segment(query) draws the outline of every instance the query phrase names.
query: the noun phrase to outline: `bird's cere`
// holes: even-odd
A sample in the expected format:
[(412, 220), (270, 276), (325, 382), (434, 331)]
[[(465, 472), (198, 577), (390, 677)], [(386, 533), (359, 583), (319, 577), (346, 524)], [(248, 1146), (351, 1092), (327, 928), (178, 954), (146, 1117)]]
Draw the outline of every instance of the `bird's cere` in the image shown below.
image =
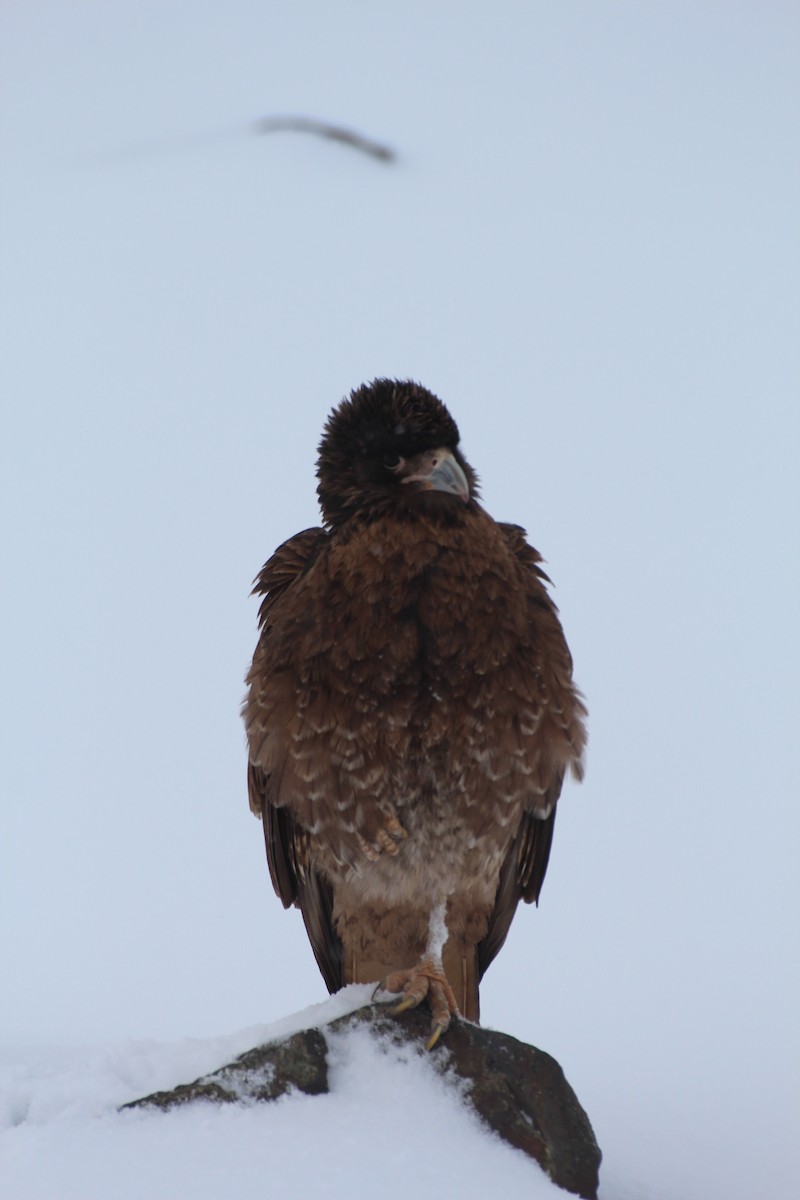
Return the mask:
[(466, 475), (451, 451), (445, 448), (438, 448), (419, 455), (407, 464), (412, 473), (403, 475), (402, 484), (412, 483), (424, 489), (439, 491), (457, 495), (466, 503), (470, 497), (470, 490)]

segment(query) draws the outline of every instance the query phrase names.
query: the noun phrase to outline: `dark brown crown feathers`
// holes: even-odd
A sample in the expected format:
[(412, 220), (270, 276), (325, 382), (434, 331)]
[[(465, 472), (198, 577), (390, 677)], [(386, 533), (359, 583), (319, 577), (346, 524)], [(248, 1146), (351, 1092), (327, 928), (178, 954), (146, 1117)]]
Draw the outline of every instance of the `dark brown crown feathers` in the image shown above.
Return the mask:
[(377, 379), (354, 390), (331, 413), (326, 423), (320, 444), (317, 466), (319, 500), (326, 523), (335, 525), (357, 512), (371, 516), (408, 498), (385, 468), (384, 460), (393, 453), (408, 458), (426, 450), (443, 447), (451, 451), (468, 479), (472, 497), (477, 493), (477, 476), (458, 449), (459, 439), (458, 427), (443, 402), (417, 382), (386, 379)]

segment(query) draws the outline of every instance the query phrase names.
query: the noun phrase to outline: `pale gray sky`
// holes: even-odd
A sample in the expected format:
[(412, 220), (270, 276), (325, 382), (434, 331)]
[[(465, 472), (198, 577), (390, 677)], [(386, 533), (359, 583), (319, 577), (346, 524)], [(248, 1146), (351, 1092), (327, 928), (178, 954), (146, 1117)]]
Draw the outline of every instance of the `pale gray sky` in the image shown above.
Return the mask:
[[(259, 827), (247, 810), (239, 704), (256, 631), (249, 582), (277, 543), (316, 520), (314, 457), (325, 415), (346, 391), (377, 374), (419, 378), (451, 406), (492, 515), (523, 524), (547, 561), (591, 716), (587, 782), (566, 788), (541, 909), (522, 911), (482, 990), (485, 1020), (557, 1055), (590, 1113), (606, 1152), (671, 1161), (669, 1138), (704, 1137), (722, 1162), (748, 1138), (767, 1159), (795, 1129), (797, 963), (798, 475), (798, 9), (789, 3), (404, 3), (25, 2), (0, 7), (0, 387), (3, 396), (2, 857), (0, 1035), (35, 1042), (215, 1034), (296, 1011), (324, 993), (298, 914), (284, 914), (270, 886)], [(393, 167), (305, 135), (248, 136), (248, 122), (291, 111), (343, 122), (396, 147)]]

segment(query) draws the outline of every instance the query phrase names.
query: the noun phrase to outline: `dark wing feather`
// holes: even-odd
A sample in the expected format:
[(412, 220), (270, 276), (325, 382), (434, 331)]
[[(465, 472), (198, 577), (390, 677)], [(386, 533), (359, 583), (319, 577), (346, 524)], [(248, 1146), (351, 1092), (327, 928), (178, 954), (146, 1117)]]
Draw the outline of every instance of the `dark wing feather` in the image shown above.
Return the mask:
[(261, 594), (264, 598), (259, 610), (259, 625), (262, 629), (267, 627), (270, 610), (276, 601), (291, 584), (311, 565), (320, 549), (328, 540), (327, 532), (319, 527), (312, 527), (297, 534), (283, 543), (268, 560), (255, 580), (251, 594)]
[[(343, 986), (342, 946), (333, 926), (333, 892), (325, 880), (308, 865), (308, 841), (306, 832), (295, 822), (287, 809), (271, 803), (270, 796), (276, 791), (268, 774), (256, 763), (248, 762), (248, 791), (251, 809), (262, 818), (267, 858), (272, 884), (284, 907), (296, 906), (300, 908), (315, 957), (329, 991), (334, 992)], [(257, 577), (253, 591), (264, 596), (259, 612), (262, 639), (269, 636), (270, 614), (275, 601), (308, 568), (328, 536), (323, 529), (313, 528), (302, 532), (280, 546)]]
[(288, 810), (264, 803), (264, 832), (267, 855), (273, 886), (287, 908), (294, 903), (301, 911), (309, 940), (321, 973), (330, 993), (343, 987), (342, 944), (333, 928), (333, 894), (330, 886), (319, 873), (308, 866), (308, 835), (295, 823)]
[[(553, 583), (539, 565), (543, 560), (538, 551), (527, 542), (526, 533), (524, 528), (515, 524), (507, 523), (498, 523), (498, 527), (506, 537), (514, 553), (519, 561), (534, 574), (537, 579), (545, 583)], [(552, 601), (548, 599), (549, 607), (556, 609)]]
[(556, 786), (547, 793), (547, 802), (552, 802), (552, 808), (548, 817), (544, 819), (537, 817), (529, 812), (524, 813), (515, 841), (517, 852), (516, 876), (520, 890), (520, 898), (529, 903), (538, 902), (547, 869), (552, 842), (556, 810), (556, 802), (561, 790), (563, 775)]
[(251, 809), (262, 817), (268, 865), (274, 890), (286, 909), (298, 900), (298, 880), (296, 866), (296, 858), (291, 818), (287, 821), (288, 814), (267, 801), (269, 778), (258, 765), (250, 762), (248, 766), (248, 791)]

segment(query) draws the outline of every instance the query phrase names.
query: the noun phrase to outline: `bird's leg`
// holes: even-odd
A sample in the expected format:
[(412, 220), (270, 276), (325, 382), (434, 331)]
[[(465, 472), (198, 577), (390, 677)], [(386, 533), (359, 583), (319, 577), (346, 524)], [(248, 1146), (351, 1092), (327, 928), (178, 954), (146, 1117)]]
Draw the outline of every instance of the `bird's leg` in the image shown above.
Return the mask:
[(426, 1046), (431, 1050), (449, 1026), (451, 1017), (460, 1013), (454, 992), (445, 974), (442, 963), (442, 951), (448, 935), (445, 919), (446, 901), (442, 901), (434, 909), (431, 915), (427, 948), (419, 962), (412, 967), (390, 973), (382, 983), (382, 988), (392, 993), (403, 993), (403, 998), (389, 1010), (394, 1016), (418, 1005), (427, 998), (432, 1014), (432, 1034)]

